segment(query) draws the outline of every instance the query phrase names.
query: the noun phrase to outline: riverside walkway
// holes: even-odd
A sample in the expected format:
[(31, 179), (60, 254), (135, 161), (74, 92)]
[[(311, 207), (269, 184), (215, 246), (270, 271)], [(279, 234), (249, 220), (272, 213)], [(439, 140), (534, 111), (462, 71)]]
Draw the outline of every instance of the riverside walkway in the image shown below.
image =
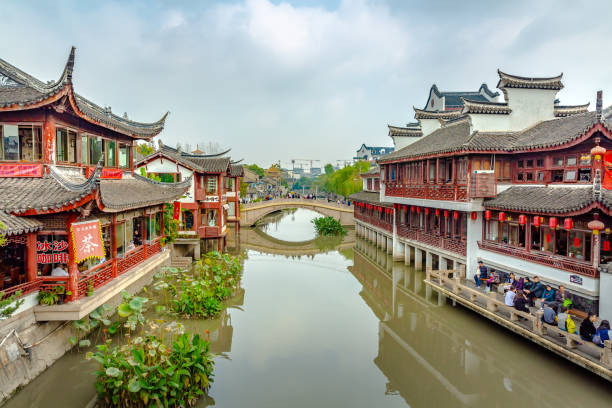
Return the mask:
[(335, 203), (319, 199), (292, 199), (279, 198), (255, 203), (244, 204), (241, 208), (240, 226), (252, 226), (260, 219), (266, 215), (276, 211), (293, 208), (303, 208), (317, 212), (324, 216), (331, 216), (339, 221), (343, 226), (350, 226), (354, 225), (353, 214), (353, 207), (348, 205)]
[[(494, 291), (486, 293), (481, 289), (476, 288), (474, 284), (465, 278), (465, 269), (449, 270), (433, 270), (427, 267), (425, 283), (446, 296), (475, 312), (553, 352), (586, 369), (612, 382), (612, 341), (606, 341), (603, 349), (592, 343), (582, 340), (579, 335), (560, 330), (557, 326), (549, 325), (542, 322), (542, 312), (535, 308), (531, 308), (531, 313), (521, 312), (512, 307), (505, 305), (503, 295)], [(579, 322), (576, 318), (576, 325), (579, 326)]]

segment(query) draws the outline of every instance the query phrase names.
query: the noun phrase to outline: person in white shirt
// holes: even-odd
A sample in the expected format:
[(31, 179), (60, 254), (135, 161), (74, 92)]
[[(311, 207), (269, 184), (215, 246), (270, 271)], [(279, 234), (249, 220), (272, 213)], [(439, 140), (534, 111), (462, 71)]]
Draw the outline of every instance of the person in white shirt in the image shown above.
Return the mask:
[(59, 264), (52, 270), (51, 275), (52, 276), (61, 277), (65, 277), (69, 276), (69, 275), (65, 268), (65, 265), (61, 264)]
[(516, 288), (513, 286), (511, 286), (510, 289), (507, 290), (505, 294), (505, 305), (510, 307), (514, 306), (514, 300), (516, 293)]

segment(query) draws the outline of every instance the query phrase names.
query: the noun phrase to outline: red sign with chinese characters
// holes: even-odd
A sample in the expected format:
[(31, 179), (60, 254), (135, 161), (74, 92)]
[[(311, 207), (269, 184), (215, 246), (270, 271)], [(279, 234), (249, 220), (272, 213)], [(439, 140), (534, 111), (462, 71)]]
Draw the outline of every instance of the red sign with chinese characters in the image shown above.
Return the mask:
[(608, 151), (603, 155), (604, 173), (602, 176), (602, 185), (604, 189), (612, 189), (612, 151)]
[[(122, 179), (123, 171), (122, 169), (106, 168), (102, 168), (100, 176), (101, 179)], [(87, 167), (86, 172), (86, 177), (89, 178), (93, 173), (95, 169), (95, 167)]]
[(36, 163), (0, 163), (0, 177), (43, 177), (43, 165)]
[[(68, 242), (64, 240), (60, 240), (48, 241), (36, 241), (37, 261), (38, 264), (53, 264), (57, 263), (68, 264), (68, 252), (64, 252), (68, 247)], [(44, 253), (52, 250), (53, 253)]]
[(180, 201), (174, 201), (173, 215), (173, 219), (175, 220), (179, 220), (180, 217), (181, 205)]
[(71, 229), (75, 258), (76, 262), (79, 263), (87, 259), (94, 258), (102, 258), (105, 256), (101, 228), (99, 220), (91, 220), (72, 224)]

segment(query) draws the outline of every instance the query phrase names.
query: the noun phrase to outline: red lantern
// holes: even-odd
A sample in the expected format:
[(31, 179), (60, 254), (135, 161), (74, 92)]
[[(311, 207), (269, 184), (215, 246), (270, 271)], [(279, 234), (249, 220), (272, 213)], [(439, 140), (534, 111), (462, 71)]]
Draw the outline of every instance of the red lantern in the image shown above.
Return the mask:
[(552, 234), (548, 233), (546, 235), (546, 240), (549, 244), (551, 241), (551, 235)]
[(435, 210), (435, 215), (438, 216), (440, 215), (440, 210), (438, 209)]
[(430, 209), (429, 208), (425, 208), (425, 215), (429, 215), (430, 211)]
[(477, 221), (477, 212), (472, 212), (471, 215), (471, 219), (475, 221), (476, 219)]
[(444, 210), (444, 214), (443, 212), (445, 218), (448, 218), (449, 214), (448, 210)]
[(421, 207), (417, 207), (416, 210), (418, 214), (419, 212), (419, 215), (421, 211)]
[(518, 217), (519, 223), (522, 227), (523, 226), (526, 224), (526, 216), (524, 215), (519, 215), (519, 219)]
[(407, 209), (407, 205), (403, 205), (403, 210), (406, 211)]
[(409, 207), (411, 208), (411, 212), (413, 212), (414, 214), (415, 210), (415, 207), (413, 206)]
[(459, 215), (458, 211), (454, 211), (453, 213), (453, 217), (456, 221), (459, 217)]
[(500, 222), (504, 222), (506, 220), (506, 216), (505, 212), (500, 212), (498, 216), (499, 223)]
[(577, 237), (575, 237), (573, 241), (573, 246), (577, 248), (580, 246), (580, 239)]
[(571, 218), (565, 218), (564, 221), (564, 228), (567, 230), (571, 230), (573, 227), (573, 219)]
[(537, 216), (535, 216), (533, 220), (533, 224), (536, 228), (540, 227), (541, 223), (541, 217)]
[(490, 210), (486, 210), (484, 214), (485, 216), (485, 218), (488, 222), (491, 219), (492, 213)]
[(555, 229), (557, 226), (557, 218), (555, 217), (550, 217), (549, 220), (549, 226), (551, 229)]
[(603, 250), (605, 251), (609, 251), (610, 249), (610, 241), (606, 240), (604, 241), (603, 242)]

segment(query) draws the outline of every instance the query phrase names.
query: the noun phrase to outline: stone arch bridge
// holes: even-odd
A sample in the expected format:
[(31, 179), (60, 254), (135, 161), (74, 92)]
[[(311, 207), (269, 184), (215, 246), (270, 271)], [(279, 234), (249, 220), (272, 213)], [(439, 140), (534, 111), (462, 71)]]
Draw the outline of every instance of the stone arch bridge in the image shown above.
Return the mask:
[(240, 226), (252, 226), (260, 219), (268, 214), (285, 209), (296, 208), (302, 208), (314, 211), (324, 216), (331, 216), (339, 221), (343, 226), (350, 226), (354, 225), (353, 214), (353, 207), (324, 200), (288, 199), (273, 199), (275, 200), (263, 201), (244, 205), (241, 209), (240, 222)]

